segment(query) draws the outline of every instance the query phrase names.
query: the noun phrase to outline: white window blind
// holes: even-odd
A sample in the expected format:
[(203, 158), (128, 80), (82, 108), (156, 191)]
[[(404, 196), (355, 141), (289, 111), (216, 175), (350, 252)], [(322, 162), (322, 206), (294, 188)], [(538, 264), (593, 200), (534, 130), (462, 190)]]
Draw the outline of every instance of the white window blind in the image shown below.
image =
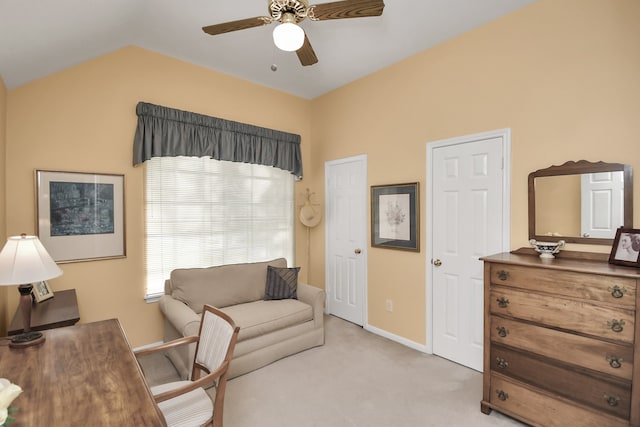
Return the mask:
[(273, 167), (192, 157), (156, 157), (146, 161), (146, 253), (147, 299), (157, 298), (164, 293), (164, 282), (175, 268), (207, 267), (224, 264), (262, 261), (284, 256), (290, 265), (294, 264), (294, 177), (290, 172)]

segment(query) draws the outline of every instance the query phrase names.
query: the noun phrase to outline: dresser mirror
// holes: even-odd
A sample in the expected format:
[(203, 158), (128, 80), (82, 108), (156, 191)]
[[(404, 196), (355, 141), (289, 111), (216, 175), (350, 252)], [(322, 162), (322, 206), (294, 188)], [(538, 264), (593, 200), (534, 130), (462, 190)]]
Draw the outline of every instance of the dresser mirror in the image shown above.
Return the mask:
[(558, 166), (553, 166), (530, 173), (528, 178), (529, 220), (529, 239), (552, 242), (563, 240), (569, 243), (577, 243), (611, 245), (618, 227), (632, 228), (633, 218), (632, 166), (617, 163), (591, 162), (581, 160), (577, 162), (570, 161)]

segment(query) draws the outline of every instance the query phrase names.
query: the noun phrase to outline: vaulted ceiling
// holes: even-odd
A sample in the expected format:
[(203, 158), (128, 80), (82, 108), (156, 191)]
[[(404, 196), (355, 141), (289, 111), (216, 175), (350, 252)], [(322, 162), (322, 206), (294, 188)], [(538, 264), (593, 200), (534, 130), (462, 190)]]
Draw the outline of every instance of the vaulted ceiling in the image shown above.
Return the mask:
[[(267, 15), (268, 0), (18, 0), (0, 0), (0, 74), (9, 90), (15, 87), (128, 45), (134, 45), (309, 99), (314, 98), (527, 5), (535, 0), (386, 0), (383, 16), (325, 21), (305, 20), (301, 23), (320, 61), (315, 65), (303, 67), (294, 53), (280, 51), (274, 46), (271, 34), (277, 23), (215, 36), (206, 35), (202, 30), (203, 26), (241, 19)], [(310, 0), (311, 5), (328, 2)]]

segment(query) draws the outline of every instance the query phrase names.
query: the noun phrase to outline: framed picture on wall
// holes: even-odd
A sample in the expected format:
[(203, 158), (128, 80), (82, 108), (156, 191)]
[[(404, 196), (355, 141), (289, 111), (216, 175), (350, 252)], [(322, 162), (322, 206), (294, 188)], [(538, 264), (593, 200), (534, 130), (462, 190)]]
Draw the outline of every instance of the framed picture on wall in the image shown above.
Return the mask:
[(621, 227), (616, 230), (616, 232), (609, 259), (609, 263), (614, 264), (636, 267), (640, 267), (640, 229), (626, 228)]
[(125, 246), (124, 199), (124, 175), (36, 170), (37, 212), (37, 229), (40, 240), (55, 261), (61, 263), (126, 257)]
[(40, 281), (32, 284), (33, 288), (32, 289), (32, 293), (34, 300), (38, 303), (53, 297), (54, 295), (46, 281)]
[(419, 182), (412, 183), (371, 186), (371, 243), (373, 247), (387, 248), (419, 252)]

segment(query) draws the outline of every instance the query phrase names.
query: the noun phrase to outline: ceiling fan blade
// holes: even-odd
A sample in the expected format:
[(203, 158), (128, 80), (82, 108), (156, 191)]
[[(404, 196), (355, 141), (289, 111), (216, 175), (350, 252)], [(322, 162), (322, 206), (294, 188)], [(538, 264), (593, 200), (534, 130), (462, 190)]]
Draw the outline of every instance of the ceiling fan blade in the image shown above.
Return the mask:
[(318, 62), (318, 59), (310, 43), (308, 38), (305, 33), (305, 39), (302, 47), (296, 51), (296, 53), (300, 61), (303, 66), (309, 66), (314, 64)]
[(311, 20), (325, 20), (363, 17), (378, 16), (382, 15), (385, 5), (383, 0), (345, 0), (335, 2), (313, 5), (308, 8), (312, 10)]
[(272, 22), (272, 19), (269, 17), (254, 17), (256, 18), (251, 18), (218, 24), (207, 26), (202, 28), (205, 33), (212, 35), (216, 35), (230, 32), (240, 30), (252, 28), (268, 24)]

